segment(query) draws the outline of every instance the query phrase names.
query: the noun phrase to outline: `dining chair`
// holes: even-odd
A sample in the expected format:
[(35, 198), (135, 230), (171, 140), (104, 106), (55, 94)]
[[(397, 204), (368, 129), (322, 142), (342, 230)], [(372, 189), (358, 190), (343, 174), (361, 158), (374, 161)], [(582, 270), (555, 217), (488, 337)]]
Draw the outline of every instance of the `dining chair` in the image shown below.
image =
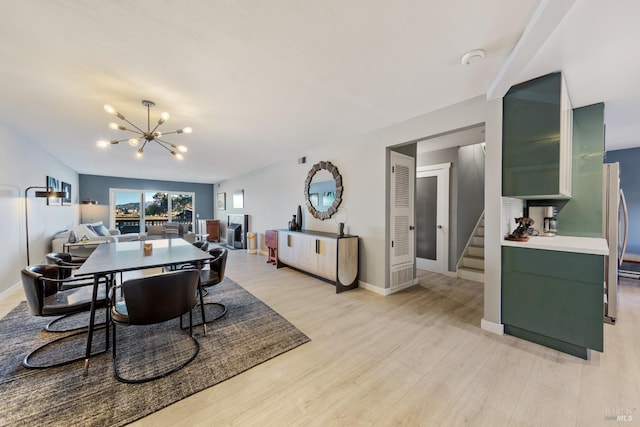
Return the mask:
[(224, 278), (228, 251), (227, 248), (217, 247), (209, 250), (208, 253), (214, 257), (212, 259), (204, 261), (204, 267), (208, 266), (208, 269), (204, 268), (200, 270), (200, 277), (202, 288), (209, 288), (222, 282)]
[[(119, 381), (126, 383), (142, 383), (165, 377), (183, 368), (195, 359), (199, 351), (199, 343), (193, 335), (193, 326), (192, 309), (196, 304), (196, 291), (198, 287), (199, 275), (197, 270), (190, 269), (166, 272), (141, 278), (127, 280), (122, 284), (112, 288), (112, 297), (118, 288), (122, 291), (122, 298), (113, 300), (111, 311), (113, 338), (113, 367), (114, 377)], [(195, 348), (190, 357), (185, 361), (178, 360), (177, 363), (169, 363), (169, 367), (156, 374), (139, 378), (126, 378), (120, 373), (117, 351), (116, 325), (150, 325), (165, 322), (179, 317), (182, 324), (182, 315), (189, 312), (189, 336)], [(153, 338), (160, 346), (164, 344), (162, 334), (154, 334)], [(137, 371), (146, 371), (153, 368), (143, 365), (133, 368)], [(162, 358), (163, 363), (167, 362), (166, 358)]]
[[(214, 257), (214, 258), (200, 262), (197, 266), (200, 277), (200, 282), (204, 297), (209, 294), (209, 288), (210, 288), (220, 283), (224, 280), (228, 250), (226, 248), (216, 247), (209, 250), (208, 253)], [(220, 308), (219, 312), (214, 317), (205, 319), (204, 323), (208, 323), (217, 320), (226, 314), (227, 308), (224, 304), (216, 302), (205, 302), (204, 306), (216, 306)]]
[[(68, 279), (72, 278), (76, 279), (73, 275), (74, 271), (78, 269), (82, 264), (84, 262), (76, 262), (71, 254), (63, 252), (52, 252), (45, 255), (46, 264), (57, 265), (59, 274), (58, 279)], [(93, 285), (93, 278), (78, 278), (78, 280), (64, 282), (58, 286), (63, 289), (72, 288), (82, 286)]]
[(206, 252), (207, 250), (208, 252), (208, 242), (205, 240), (200, 240), (192, 243), (192, 245)]
[[(79, 334), (85, 334), (87, 326), (74, 327), (70, 329), (58, 330), (52, 328), (54, 324), (72, 315), (87, 311), (91, 308), (93, 288), (88, 286), (72, 287), (72, 282), (83, 281), (87, 279), (68, 278), (59, 279), (61, 273), (58, 265), (29, 265), (21, 271), (21, 279), (30, 314), (34, 316), (51, 317), (57, 317), (45, 326), (45, 330), (49, 332), (77, 332), (49, 342), (29, 353), (23, 360), (23, 365), (28, 368), (45, 368), (64, 365), (75, 361), (84, 359), (84, 357), (43, 365), (39, 365), (31, 362), (34, 356), (62, 341)], [(100, 283), (98, 288), (97, 307), (106, 307), (106, 283)]]

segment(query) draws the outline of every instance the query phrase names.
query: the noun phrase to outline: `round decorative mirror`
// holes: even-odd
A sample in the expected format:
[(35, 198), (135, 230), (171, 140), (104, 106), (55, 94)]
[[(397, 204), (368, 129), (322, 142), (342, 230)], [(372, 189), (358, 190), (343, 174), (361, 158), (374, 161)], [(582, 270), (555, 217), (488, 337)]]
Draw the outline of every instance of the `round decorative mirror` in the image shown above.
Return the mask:
[(321, 161), (313, 166), (309, 172), (305, 184), (305, 203), (310, 213), (316, 218), (322, 220), (328, 219), (337, 212), (338, 207), (342, 200), (342, 178), (336, 167), (329, 162), (325, 161)]

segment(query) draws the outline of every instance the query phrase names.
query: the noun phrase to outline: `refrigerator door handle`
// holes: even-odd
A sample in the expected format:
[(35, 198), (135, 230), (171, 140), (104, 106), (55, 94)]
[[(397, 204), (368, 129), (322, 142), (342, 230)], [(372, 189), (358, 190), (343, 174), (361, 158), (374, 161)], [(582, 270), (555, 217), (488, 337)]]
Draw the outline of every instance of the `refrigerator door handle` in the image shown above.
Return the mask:
[(626, 201), (622, 189), (619, 190), (620, 198), (619, 203), (622, 208), (624, 223), (623, 227), (624, 231), (622, 246), (618, 259), (618, 263), (619, 267), (622, 266), (623, 261), (626, 250), (628, 235), (628, 213)]

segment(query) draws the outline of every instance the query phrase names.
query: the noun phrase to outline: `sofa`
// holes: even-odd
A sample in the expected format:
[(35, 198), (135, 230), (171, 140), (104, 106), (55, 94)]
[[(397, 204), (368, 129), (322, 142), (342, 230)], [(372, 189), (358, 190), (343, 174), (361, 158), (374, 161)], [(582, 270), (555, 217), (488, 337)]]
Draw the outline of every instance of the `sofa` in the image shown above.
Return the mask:
[(95, 243), (111, 242), (120, 241), (130, 241), (144, 238), (144, 234), (134, 233), (120, 234), (120, 231), (116, 229), (107, 229), (102, 222), (87, 224), (81, 224), (69, 227), (65, 230), (58, 233), (52, 238), (51, 247), (52, 252), (64, 252), (63, 244), (69, 242), (69, 237), (72, 231), (74, 232), (77, 240), (79, 241), (85, 237), (87, 238), (86, 244)]

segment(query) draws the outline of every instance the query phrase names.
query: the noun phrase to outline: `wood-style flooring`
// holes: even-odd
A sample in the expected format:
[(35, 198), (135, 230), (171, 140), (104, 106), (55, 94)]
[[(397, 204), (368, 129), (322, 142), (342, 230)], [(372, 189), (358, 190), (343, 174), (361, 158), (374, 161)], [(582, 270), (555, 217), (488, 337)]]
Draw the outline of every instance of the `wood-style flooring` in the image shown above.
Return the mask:
[[(617, 325), (605, 325), (605, 353), (592, 352), (592, 360), (586, 361), (508, 335), (500, 336), (479, 329), (484, 306), (482, 284), (420, 271), (420, 285), (386, 297), (359, 288), (337, 295), (333, 286), (287, 268), (276, 270), (263, 256), (249, 255), (244, 251), (230, 251), (226, 275), (269, 305), (310, 337), (312, 341), (222, 383), (194, 395), (136, 422), (134, 426), (393, 426), (466, 426), (569, 426), (614, 425), (617, 415), (631, 416), (631, 425), (640, 421), (640, 281), (621, 280), (621, 311)], [(0, 315), (4, 315), (22, 299), (21, 290), (0, 301)]]

